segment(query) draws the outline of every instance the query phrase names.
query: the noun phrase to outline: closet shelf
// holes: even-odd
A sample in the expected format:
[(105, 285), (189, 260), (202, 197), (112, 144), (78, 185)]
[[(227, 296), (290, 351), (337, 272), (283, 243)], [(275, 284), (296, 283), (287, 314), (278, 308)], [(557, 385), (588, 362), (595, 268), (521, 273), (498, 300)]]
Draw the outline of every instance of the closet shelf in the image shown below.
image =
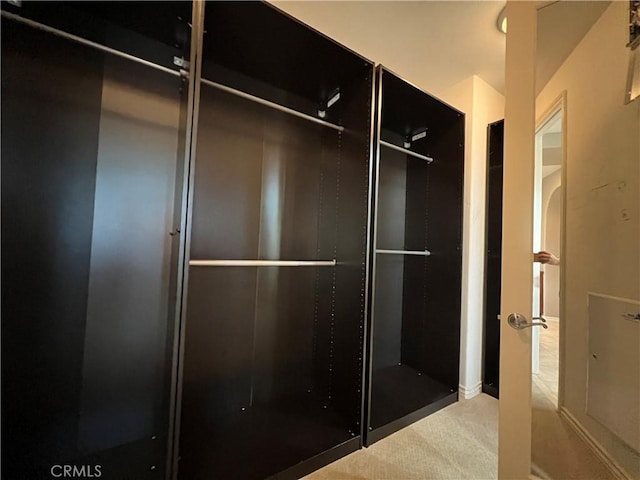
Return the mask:
[(380, 145), (399, 151), (411, 156), (427, 161), (427, 163), (433, 163), (433, 158), (423, 155), (417, 153), (405, 148), (396, 145), (382, 140), (379, 140)]
[(126, 53), (66, 32), (17, 15), (6, 11), (1, 11), (0, 15), (8, 19), (24, 24), (28, 26), (66, 39), (114, 55), (161, 71), (176, 76), (180, 76), (182, 72), (174, 70)]
[(204, 84), (245, 99), (294, 116), (316, 123), (341, 132), (344, 131), (344, 127), (328, 122), (312, 116), (261, 98), (244, 92), (204, 78), (200, 81)]
[(229, 266), (248, 267), (253, 266), (257, 267), (272, 266), (294, 267), (317, 266), (336, 266), (338, 261), (334, 260), (323, 261), (289, 260), (190, 260), (189, 265), (192, 266), (211, 267), (222, 266)]
[(402, 250), (380, 249), (376, 249), (376, 254), (388, 254), (407, 255), (430, 256), (431, 252), (427, 250), (422, 251)]

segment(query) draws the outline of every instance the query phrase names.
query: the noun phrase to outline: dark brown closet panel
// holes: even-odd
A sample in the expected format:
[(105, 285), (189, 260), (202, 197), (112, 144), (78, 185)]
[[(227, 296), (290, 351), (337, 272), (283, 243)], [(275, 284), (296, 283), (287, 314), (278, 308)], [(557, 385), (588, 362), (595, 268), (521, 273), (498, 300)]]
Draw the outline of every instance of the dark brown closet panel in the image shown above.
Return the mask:
[(375, 208), (373, 235), (372, 276), (368, 370), (368, 403), (365, 444), (369, 445), (403, 427), (457, 400), (459, 359), (463, 167), (464, 155), (464, 115), (416, 88), (382, 67), (377, 68), (377, 150)]
[(500, 313), (501, 272), (502, 264), (501, 256), (502, 234), (503, 168), (504, 130), (504, 119), (487, 126), (487, 172), (486, 232), (484, 303), (483, 362), (483, 378), (482, 391), (497, 398), (499, 393), (500, 322), (498, 317)]
[[(85, 475), (109, 479), (136, 478), (163, 478), (167, 472), (172, 381), (179, 236), (173, 235), (180, 222), (185, 138), (185, 84), (173, 63), (173, 56), (189, 53), (183, 35), (191, 13), (189, 3), (148, 4), (59, 2), (55, 4), (24, 2), (21, 7), (2, 4), (2, 478), (53, 478), (66, 465), (74, 466)], [(124, 58), (116, 52), (131, 54), (157, 67)]]
[(189, 480), (219, 478), (296, 478), (360, 447), (361, 426), (370, 168), (372, 64), (270, 6), (259, 2), (207, 2), (205, 9), (202, 73), (192, 198), (189, 286), (186, 314), (179, 449), (179, 478)]

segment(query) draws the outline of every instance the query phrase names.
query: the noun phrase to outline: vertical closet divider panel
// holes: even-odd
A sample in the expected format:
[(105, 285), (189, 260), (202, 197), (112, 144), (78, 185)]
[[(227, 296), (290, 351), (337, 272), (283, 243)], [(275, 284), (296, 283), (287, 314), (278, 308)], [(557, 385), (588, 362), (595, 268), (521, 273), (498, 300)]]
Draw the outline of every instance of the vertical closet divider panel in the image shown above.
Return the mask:
[(484, 296), (483, 361), (482, 391), (497, 399), (499, 395), (500, 322), (499, 318), (500, 308), (501, 271), (502, 219), (504, 119), (488, 125), (487, 132), (487, 180), (485, 270)]
[(161, 479), (168, 475), (167, 454), (170, 442), (176, 312), (179, 308), (179, 248), (184, 151), (187, 147), (185, 124), (186, 84), (173, 60), (189, 54), (187, 35), (191, 3), (167, 2), (152, 9), (144, 3), (26, 2), (20, 7), (2, 3), (2, 348), (3, 478), (49, 478), (67, 464), (88, 475), (109, 479), (138, 478)]
[(422, 367), (424, 372), (443, 386), (443, 395), (448, 391), (457, 394), (459, 381), (462, 249), (463, 187), (464, 157), (464, 116), (446, 105), (439, 104), (435, 114), (441, 121), (432, 132), (435, 139), (430, 151), (434, 159), (429, 171), (430, 178), (427, 199), (428, 209), (427, 244), (432, 254), (428, 257), (429, 271), (428, 291), (426, 292), (425, 337), (422, 345), (423, 359)]
[(297, 478), (360, 447), (365, 316), (371, 137), (372, 64), (263, 2), (206, 2), (203, 44), (191, 229), (189, 286), (185, 324), (178, 477), (189, 480), (215, 478)]
[(401, 79), (383, 67), (378, 66), (377, 164), (373, 243), (375, 254), (372, 264), (372, 295), (370, 317), (370, 352), (368, 357), (369, 397), (365, 444), (369, 445), (407, 425), (457, 400), (459, 357), (461, 270), (463, 148), (464, 134), (464, 118), (462, 114)]
[(371, 155), (373, 108), (373, 91), (374, 73), (372, 68), (365, 67), (356, 77), (345, 83), (341, 91), (343, 104), (341, 124), (346, 128), (339, 140), (340, 161), (336, 189), (336, 220), (335, 257), (341, 267), (335, 269), (335, 312), (332, 324), (333, 334), (330, 345), (332, 390), (330, 401), (347, 427), (349, 435), (360, 442), (364, 387), (364, 369), (366, 325), (369, 248), (369, 236), (371, 181)]

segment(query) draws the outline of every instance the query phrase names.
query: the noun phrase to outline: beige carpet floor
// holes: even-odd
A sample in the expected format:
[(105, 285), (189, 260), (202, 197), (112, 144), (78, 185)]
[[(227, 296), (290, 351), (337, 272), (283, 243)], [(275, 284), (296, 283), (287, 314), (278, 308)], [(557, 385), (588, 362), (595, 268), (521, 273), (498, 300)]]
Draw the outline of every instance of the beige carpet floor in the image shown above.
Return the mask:
[(368, 448), (360, 450), (317, 471), (305, 478), (309, 480), (370, 480), (491, 479), (497, 477), (497, 435), (498, 401), (482, 393), (470, 400), (458, 402), (376, 443)]
[[(482, 394), (472, 399), (456, 403), (378, 442), (369, 448), (360, 450), (317, 471), (305, 478), (309, 480), (366, 480), (497, 479), (497, 439), (498, 401), (486, 395)], [(556, 319), (541, 336), (541, 372), (533, 377), (532, 444), (532, 459), (535, 471), (540, 477), (558, 480), (613, 480), (613, 476), (556, 411), (558, 363), (558, 323)]]

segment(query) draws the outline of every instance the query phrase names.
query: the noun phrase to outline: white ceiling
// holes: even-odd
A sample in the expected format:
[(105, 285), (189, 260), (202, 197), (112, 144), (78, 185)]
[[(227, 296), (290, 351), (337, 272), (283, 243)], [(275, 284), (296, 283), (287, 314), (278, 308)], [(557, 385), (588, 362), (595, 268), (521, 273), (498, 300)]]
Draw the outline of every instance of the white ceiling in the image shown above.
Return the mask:
[[(503, 94), (504, 88), (505, 35), (496, 28), (497, 18), (506, 1), (479, 0), (473, 1), (315, 1), (277, 0), (271, 3), (366, 57), (389, 68), (410, 81), (436, 94), (475, 74)], [(540, 10), (538, 34), (538, 88), (545, 84), (608, 5), (609, 1), (569, 1), (554, 3)]]
[(542, 168), (542, 177), (543, 179), (561, 169), (561, 166), (557, 165), (550, 165), (552, 166), (547, 165), (543, 165)]
[(537, 135), (542, 135), (542, 177), (545, 178), (561, 168), (562, 158), (562, 116), (559, 112), (547, 122), (537, 133)]
[(562, 1), (554, 3), (539, 10), (538, 17), (536, 68), (536, 91), (540, 92), (595, 22), (609, 5), (611, 1)]
[(496, 27), (497, 18), (506, 2), (500, 1), (272, 1), (276, 6), (366, 57), (387, 67), (405, 78), (436, 94), (475, 74), (479, 76), (501, 93), (504, 85), (504, 68), (505, 36)]

